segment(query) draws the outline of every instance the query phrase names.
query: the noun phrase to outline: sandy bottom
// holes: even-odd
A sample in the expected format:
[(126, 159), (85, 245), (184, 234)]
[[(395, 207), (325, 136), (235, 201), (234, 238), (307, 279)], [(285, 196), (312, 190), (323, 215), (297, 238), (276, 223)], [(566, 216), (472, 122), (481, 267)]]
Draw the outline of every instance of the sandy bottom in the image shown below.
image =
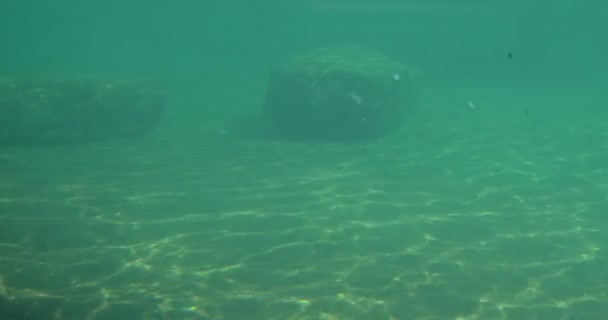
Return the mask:
[(361, 143), (328, 143), (267, 140), (234, 134), (227, 120), (208, 120), (194, 129), (162, 130), (147, 138), (82, 146), (6, 148), (0, 150), (0, 315), (14, 319), (144, 319), (163, 320), (192, 319), (226, 320), (243, 319), (320, 320), (349, 319), (534, 319), (563, 320), (602, 319), (608, 312), (608, 144), (608, 122), (589, 115), (575, 119), (557, 104), (541, 107), (538, 98), (507, 102), (488, 93), (468, 109), (466, 95), (454, 102), (437, 101), (413, 115), (403, 131), (380, 140)]

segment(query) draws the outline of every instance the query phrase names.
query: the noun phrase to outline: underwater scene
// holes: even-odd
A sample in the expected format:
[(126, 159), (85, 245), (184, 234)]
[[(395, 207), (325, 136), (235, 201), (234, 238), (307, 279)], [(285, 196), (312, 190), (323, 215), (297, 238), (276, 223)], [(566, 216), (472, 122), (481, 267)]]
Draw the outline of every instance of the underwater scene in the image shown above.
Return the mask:
[(597, 1), (378, 0), (132, 1), (0, 1), (0, 268), (0, 320), (132, 320), (591, 320), (608, 318), (608, 66), (608, 41), (603, 33), (608, 4)]

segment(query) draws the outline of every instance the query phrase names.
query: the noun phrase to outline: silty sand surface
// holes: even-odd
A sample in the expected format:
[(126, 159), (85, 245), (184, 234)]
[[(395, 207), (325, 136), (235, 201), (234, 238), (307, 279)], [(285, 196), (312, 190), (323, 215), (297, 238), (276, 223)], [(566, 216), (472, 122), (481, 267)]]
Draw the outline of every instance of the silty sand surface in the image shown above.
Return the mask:
[[(32, 314), (57, 319), (523, 319), (600, 319), (608, 313), (608, 218), (608, 153), (606, 124), (590, 116), (565, 127), (535, 113), (532, 101), (499, 116), (491, 98), (475, 100), (475, 109), (466, 107), (470, 97), (462, 97), (449, 112), (427, 110), (423, 120), (386, 139), (361, 143), (324, 143), (266, 140), (234, 135), (227, 124), (219, 120), (200, 125), (196, 132), (163, 131), (143, 139), (74, 147), (37, 147), (1, 149), (0, 156), (0, 290), (6, 308), (25, 308)], [(439, 109), (453, 102), (435, 101)]]

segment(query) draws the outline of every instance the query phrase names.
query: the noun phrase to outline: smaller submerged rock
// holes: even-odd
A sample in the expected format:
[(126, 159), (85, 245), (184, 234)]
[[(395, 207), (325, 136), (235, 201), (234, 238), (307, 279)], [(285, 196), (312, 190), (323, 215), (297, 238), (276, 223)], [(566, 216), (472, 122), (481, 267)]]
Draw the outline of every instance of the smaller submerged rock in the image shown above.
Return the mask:
[(127, 137), (141, 135), (156, 127), (166, 106), (166, 91), (163, 81), (156, 78), (142, 77), (19, 77), (2, 77), (0, 81), (0, 145), (44, 144), (49, 143), (58, 144), (105, 140), (117, 137)]

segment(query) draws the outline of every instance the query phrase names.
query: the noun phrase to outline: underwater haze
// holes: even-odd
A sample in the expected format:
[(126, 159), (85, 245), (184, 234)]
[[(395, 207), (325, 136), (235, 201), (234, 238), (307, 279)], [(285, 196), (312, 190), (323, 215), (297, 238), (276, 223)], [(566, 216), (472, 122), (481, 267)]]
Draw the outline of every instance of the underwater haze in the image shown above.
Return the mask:
[[(167, 107), (156, 128), (144, 135), (84, 143), (26, 144), (16, 140), (0, 147), (0, 319), (113, 320), (407, 320), (411, 319), (498, 320), (597, 320), (608, 318), (608, 89), (608, 40), (605, 35), (608, 3), (599, 1), (375, 0), (150, 1), (8, 0), (0, 1), (0, 77), (79, 76), (151, 76), (167, 83)], [(263, 111), (270, 70), (291, 57), (319, 48), (350, 45), (370, 48), (416, 71), (417, 102), (398, 130), (376, 139), (360, 141), (306, 141), (264, 136), (252, 128)], [(6, 100), (0, 89), (0, 118)]]

